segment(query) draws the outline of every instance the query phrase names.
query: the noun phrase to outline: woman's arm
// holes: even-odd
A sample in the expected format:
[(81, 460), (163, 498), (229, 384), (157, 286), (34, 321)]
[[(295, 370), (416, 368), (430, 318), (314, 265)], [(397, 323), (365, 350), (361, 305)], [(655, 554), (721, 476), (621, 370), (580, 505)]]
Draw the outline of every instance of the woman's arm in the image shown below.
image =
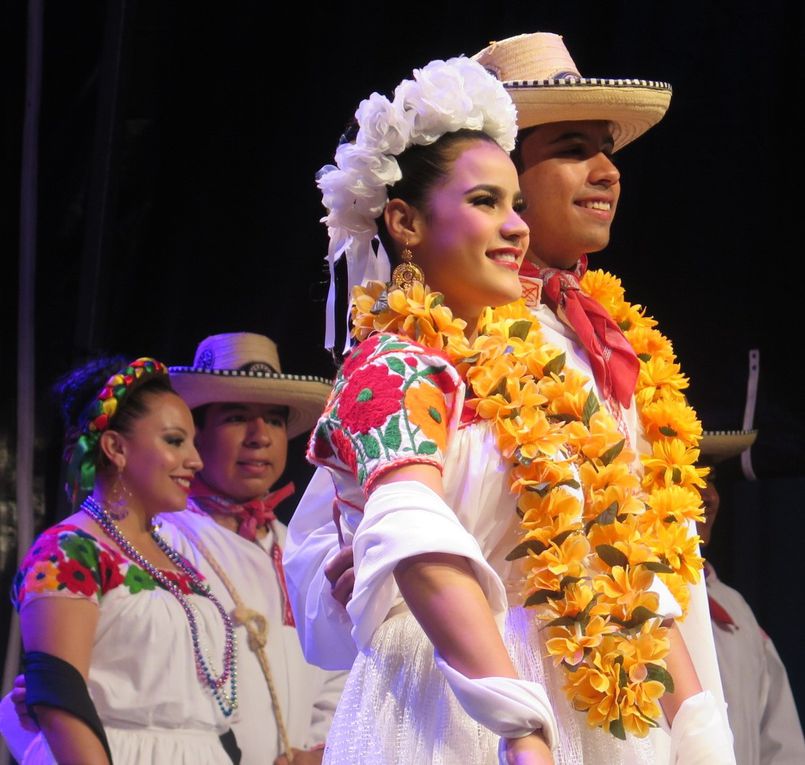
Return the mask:
[[(89, 600), (61, 597), (41, 597), (26, 603), (20, 613), (22, 640), (26, 651), (39, 651), (50, 654), (67, 662), (78, 670), (85, 682), (87, 681), (94, 638), (99, 616), (97, 604)], [(102, 744), (87, 724), (68, 712), (57, 708), (41, 705), (35, 708), (40, 726), (54, 755), (59, 763), (65, 765), (108, 765), (108, 760)]]
[[(395, 577), (402, 596), (438, 652), (451, 667), (470, 679), (492, 677), (517, 678), (517, 674), (499, 632), (483, 591), (466, 558), (449, 554), (429, 553), (405, 559), (395, 567)], [(550, 750), (539, 731), (523, 738), (507, 739), (506, 762), (521, 765), (553, 763)], [(377, 481), (376, 486), (401, 481), (418, 481), (443, 497), (441, 474), (435, 466), (419, 464), (394, 469)]]

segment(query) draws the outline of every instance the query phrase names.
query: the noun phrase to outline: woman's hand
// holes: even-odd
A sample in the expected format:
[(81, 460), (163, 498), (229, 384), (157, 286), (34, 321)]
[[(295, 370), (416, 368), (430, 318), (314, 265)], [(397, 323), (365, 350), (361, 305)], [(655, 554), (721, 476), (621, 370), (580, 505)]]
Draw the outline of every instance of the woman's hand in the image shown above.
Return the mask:
[(502, 740), (501, 762), (511, 765), (553, 765), (554, 761), (549, 746), (537, 731), (523, 738), (506, 739)]

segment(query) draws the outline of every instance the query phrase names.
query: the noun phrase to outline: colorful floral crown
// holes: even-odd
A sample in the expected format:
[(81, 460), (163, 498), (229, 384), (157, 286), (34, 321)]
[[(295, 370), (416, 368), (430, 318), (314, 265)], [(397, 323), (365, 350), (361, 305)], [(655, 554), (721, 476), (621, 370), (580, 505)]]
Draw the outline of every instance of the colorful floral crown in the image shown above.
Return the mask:
[(95, 481), (97, 449), (102, 433), (108, 429), (124, 398), (143, 383), (155, 377), (168, 375), (168, 369), (164, 364), (150, 357), (141, 357), (130, 363), (123, 369), (110, 377), (95, 398), (85, 410), (80, 419), (78, 438), (72, 452), (67, 471), (67, 480), (74, 506), (87, 494), (91, 492)]
[(377, 235), (376, 219), (382, 214), (388, 200), (388, 188), (401, 179), (401, 172), (396, 157), (411, 145), (430, 145), (445, 134), (463, 129), (483, 131), (509, 153), (514, 147), (517, 130), (515, 107), (503, 86), (478, 63), (463, 56), (445, 61), (436, 60), (413, 72), (413, 80), (403, 80), (395, 89), (393, 101), (375, 92), (361, 103), (355, 115), (359, 128), (354, 143), (342, 143), (335, 152), (336, 165), (323, 166), (316, 177), (328, 215), (321, 220), (327, 225), (330, 241), (327, 258), (330, 270), (330, 289), (327, 305), (326, 348), (333, 348), (335, 341), (335, 304), (334, 271), (336, 260), (346, 254), (348, 271), (348, 290), (370, 279), (388, 280), (390, 262), (378, 240), (376, 256), (371, 242)]

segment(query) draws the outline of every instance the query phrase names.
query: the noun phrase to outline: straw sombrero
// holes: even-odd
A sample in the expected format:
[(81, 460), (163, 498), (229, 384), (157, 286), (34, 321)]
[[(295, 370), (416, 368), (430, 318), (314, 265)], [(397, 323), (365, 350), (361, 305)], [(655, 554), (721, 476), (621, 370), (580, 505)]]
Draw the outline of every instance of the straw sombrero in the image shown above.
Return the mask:
[(732, 430), (708, 431), (704, 430), (702, 436), (700, 447), (701, 455), (704, 461), (708, 461), (712, 463), (719, 463), (739, 455), (752, 446), (757, 436), (757, 430)]
[(660, 121), (669, 106), (672, 89), (668, 83), (633, 79), (582, 78), (560, 36), (552, 33), (529, 33), (494, 42), (472, 57), (502, 82), (517, 107), (517, 123), (520, 130), (548, 123), (587, 120), (605, 120), (612, 124), (615, 151), (628, 144)]
[(292, 438), (312, 429), (321, 414), (333, 383), (322, 377), (282, 373), (276, 344), (266, 336), (250, 333), (229, 333), (210, 336), (200, 343), (196, 352), (193, 366), (169, 366), (171, 384), (191, 409), (211, 403), (261, 403), (287, 406), (289, 411), (287, 426), (288, 437)]

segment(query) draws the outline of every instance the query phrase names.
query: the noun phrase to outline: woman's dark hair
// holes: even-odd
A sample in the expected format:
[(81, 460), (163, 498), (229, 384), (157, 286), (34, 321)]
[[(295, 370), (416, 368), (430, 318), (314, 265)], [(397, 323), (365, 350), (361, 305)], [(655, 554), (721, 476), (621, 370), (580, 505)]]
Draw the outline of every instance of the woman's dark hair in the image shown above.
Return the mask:
[[(77, 440), (81, 434), (83, 416), (109, 378), (126, 367), (130, 360), (120, 355), (95, 358), (67, 373), (57, 380), (52, 389), (60, 408), (65, 430), (64, 458), (68, 461)], [(148, 399), (155, 395), (168, 392), (175, 393), (167, 375), (159, 375), (146, 380), (138, 385), (123, 398), (110, 422), (110, 429), (126, 434), (130, 432), (136, 420), (148, 413)], [(100, 451), (95, 464), (106, 465), (105, 459)]]
[[(411, 146), (396, 157), (403, 177), (388, 189), (388, 200), (401, 199), (424, 211), (426, 207), (427, 198), (433, 187), (447, 175), (458, 156), (463, 145), (470, 141), (483, 141), (497, 145), (493, 138), (481, 131), (461, 129), (454, 132), (444, 134), (432, 144)], [(376, 221), (379, 238), (393, 265), (397, 259), (393, 242), (387, 231), (382, 213)]]

